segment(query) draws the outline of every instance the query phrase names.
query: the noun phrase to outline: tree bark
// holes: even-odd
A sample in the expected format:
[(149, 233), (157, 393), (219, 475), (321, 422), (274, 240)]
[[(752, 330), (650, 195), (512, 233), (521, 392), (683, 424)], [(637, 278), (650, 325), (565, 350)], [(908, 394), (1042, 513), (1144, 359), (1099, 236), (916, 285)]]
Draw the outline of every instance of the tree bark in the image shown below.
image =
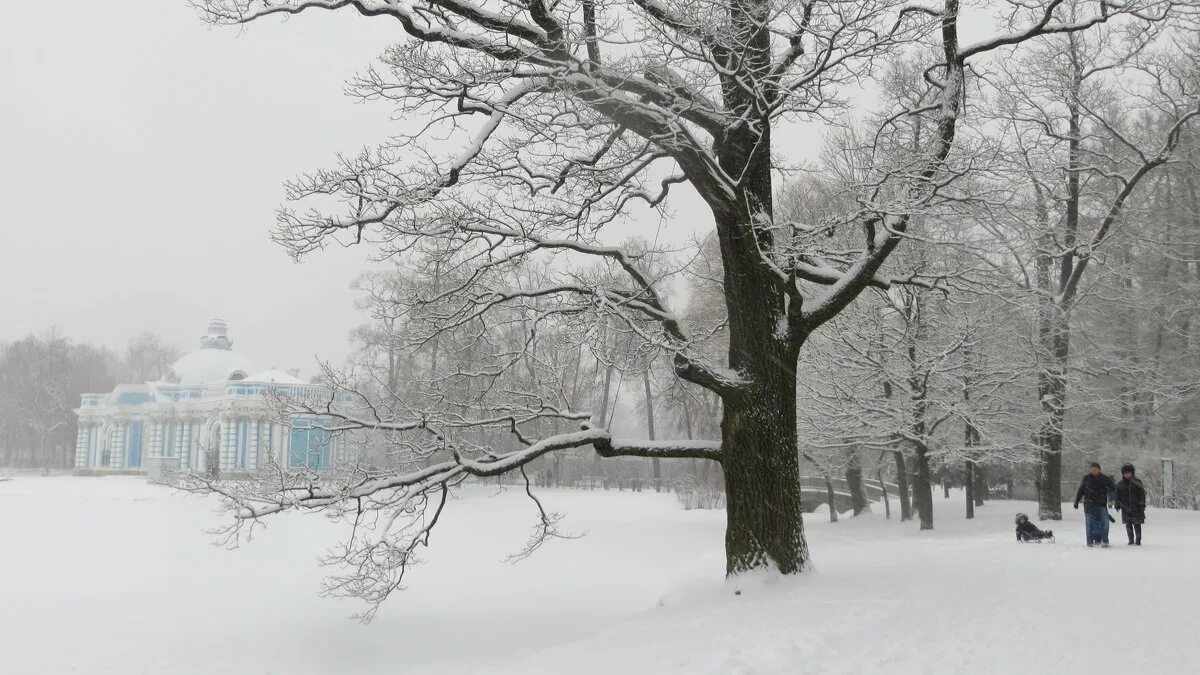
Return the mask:
[(834, 486), (830, 474), (825, 474), (825, 481), (829, 511), (830, 523), (836, 523), (838, 519), (838, 511), (836, 507), (836, 499)]
[(768, 566), (784, 574), (800, 572), (807, 566), (808, 554), (802, 519), (799, 459), (796, 446), (794, 378), (789, 386), (777, 388), (774, 396), (760, 396), (758, 401), (745, 402), (737, 400), (726, 403), (722, 431), (724, 458), (723, 464), (727, 502), (727, 528), (726, 537), (727, 573), (732, 574)]
[(853, 515), (857, 516), (870, 511), (870, 503), (863, 482), (863, 473), (859, 453), (857, 449), (851, 452), (845, 473), (845, 477), (851, 495), (853, 507)]
[(890, 509), (890, 502), (886, 486), (883, 479), (881, 470), (877, 470), (876, 477), (880, 487), (885, 508), (885, 519), (890, 519), (891, 512)]
[(965, 463), (965, 481), (964, 479), (965, 492), (966, 519), (973, 519), (975, 514), (974, 509), (975, 505), (974, 501), (975, 497), (975, 462), (968, 459)]
[(907, 342), (906, 355), (908, 363), (908, 384), (911, 400), (911, 419), (910, 430), (914, 439), (921, 439), (913, 441), (916, 463), (912, 481), (914, 506), (918, 516), (921, 530), (933, 529), (933, 489), (928, 447), (925, 441), (927, 433), (928, 394), (927, 390), (928, 374), (922, 369), (917, 347), (924, 334), (924, 308), (923, 297), (918, 290), (908, 295), (904, 308), (904, 317), (906, 324), (905, 338)]
[[(788, 320), (784, 290), (772, 277), (773, 272), (764, 265), (753, 241), (729, 240), (722, 236), (722, 246), (732, 249), (726, 254), (725, 285), (730, 340), (728, 356), (730, 368), (745, 379), (740, 389), (723, 396), (722, 443), (727, 505), (726, 555), (729, 575), (768, 566), (784, 574), (799, 573), (807, 566), (808, 554), (802, 519), (800, 475), (796, 420), (796, 360), (802, 339), (781, 335), (776, 326)], [(719, 230), (733, 227), (718, 220)]]
[(1061, 456), (1065, 415), (1066, 393), (1066, 371), (1069, 352), (1069, 327), (1066, 313), (1056, 305), (1051, 305), (1043, 314), (1043, 322), (1039, 332), (1043, 353), (1049, 361), (1038, 370), (1038, 389), (1043, 422), (1039, 437), (1040, 442), (1038, 484), (1039, 517), (1044, 520), (1061, 520)]
[(914, 503), (920, 523), (920, 530), (933, 529), (933, 514), (932, 479), (927, 449), (923, 447), (918, 447), (916, 452), (917, 458), (917, 466), (916, 477), (913, 485)]
[(907, 521), (912, 519), (912, 508), (909, 494), (908, 477), (908, 471), (906, 465), (906, 460), (902, 451), (893, 451), (893, 455), (896, 466), (898, 493), (898, 499), (900, 503), (901, 511), (901, 521)]

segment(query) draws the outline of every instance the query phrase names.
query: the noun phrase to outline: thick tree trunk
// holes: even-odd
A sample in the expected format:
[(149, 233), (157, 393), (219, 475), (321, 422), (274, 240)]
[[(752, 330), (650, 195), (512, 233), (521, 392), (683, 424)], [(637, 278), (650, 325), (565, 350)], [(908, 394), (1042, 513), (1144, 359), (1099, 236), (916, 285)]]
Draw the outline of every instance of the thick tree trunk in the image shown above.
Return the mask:
[(1038, 387), (1043, 421), (1039, 436), (1040, 445), (1037, 487), (1038, 487), (1039, 518), (1045, 520), (1062, 520), (1061, 503), (1061, 456), (1065, 415), (1066, 391), (1066, 372), (1069, 349), (1069, 327), (1066, 313), (1054, 305), (1043, 312), (1039, 333), (1044, 357), (1048, 360), (1038, 371)]
[(881, 470), (877, 470), (876, 478), (882, 492), (882, 497), (885, 509), (885, 519), (890, 519), (891, 512), (890, 509), (890, 502), (886, 486), (883, 479)]
[(932, 479), (927, 448), (918, 447), (916, 453), (916, 461), (917, 467), (913, 489), (914, 505), (918, 515), (921, 530), (933, 529), (933, 495)]
[(965, 481), (964, 479), (965, 493), (966, 519), (973, 519), (975, 514), (974, 509), (975, 505), (974, 501), (975, 497), (975, 462), (968, 460), (965, 463)]
[(987, 472), (984, 466), (977, 465), (975, 472), (977, 482), (975, 492), (976, 506), (982, 506), (989, 498), (989, 484), (987, 478)]
[[(915, 439), (925, 439), (927, 432), (928, 392), (928, 371), (923, 367), (916, 348), (923, 336), (924, 316), (924, 304), (920, 293), (912, 293), (906, 302), (905, 311), (908, 370), (908, 387), (910, 392), (912, 421), (910, 431)], [(916, 441), (914, 445), (916, 459), (912, 481), (914, 506), (917, 512), (921, 530), (933, 529), (933, 488), (928, 445), (922, 441)]]
[(836, 507), (836, 500), (835, 489), (830, 475), (826, 474), (825, 477), (825, 481), (829, 511), (830, 522), (835, 524), (838, 520), (838, 511)]
[(853, 515), (857, 516), (870, 511), (870, 503), (863, 482), (863, 473), (858, 450), (852, 450), (845, 473), (845, 477), (852, 500), (853, 510)]
[[(802, 521), (800, 471), (796, 423), (796, 359), (801, 341), (789, 339), (776, 329), (787, 318), (782, 286), (774, 281), (770, 270), (762, 266), (757, 251), (738, 251), (726, 256), (725, 288), (729, 321), (729, 366), (745, 378), (742, 389), (723, 397), (722, 442), (727, 505), (726, 554), (729, 575), (766, 566), (785, 574), (803, 571), (809, 558)], [(737, 266), (739, 255), (749, 255), (745, 265)]]
[(775, 396), (764, 396), (753, 404), (726, 403), (722, 426), (725, 457), (723, 464), (727, 502), (727, 530), (726, 537), (727, 573), (733, 574), (767, 566), (785, 574), (801, 572), (807, 564), (808, 554), (802, 519), (799, 461), (796, 442), (794, 378), (785, 391), (777, 391)]
[(893, 451), (893, 455), (896, 466), (898, 494), (901, 510), (901, 521), (907, 521), (912, 519), (912, 508), (909, 495), (908, 472), (906, 465), (906, 460), (902, 451)]

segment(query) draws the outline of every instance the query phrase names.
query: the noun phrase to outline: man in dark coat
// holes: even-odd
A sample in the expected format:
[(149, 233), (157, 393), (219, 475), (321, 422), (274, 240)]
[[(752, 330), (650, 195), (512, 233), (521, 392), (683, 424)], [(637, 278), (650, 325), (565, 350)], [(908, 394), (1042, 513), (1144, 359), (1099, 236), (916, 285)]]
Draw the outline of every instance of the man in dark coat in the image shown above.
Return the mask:
[(1127, 463), (1122, 468), (1122, 480), (1117, 483), (1115, 492), (1116, 496), (1116, 510), (1122, 514), (1122, 518), (1128, 537), (1128, 544), (1140, 546), (1142, 538), (1142, 525), (1145, 519), (1146, 493), (1143, 483), (1135, 476), (1135, 469), (1133, 465)]
[(1114, 502), (1116, 486), (1112, 478), (1102, 473), (1100, 465), (1094, 461), (1089, 468), (1089, 473), (1084, 476), (1078, 489), (1073, 506), (1078, 510), (1081, 499), (1085, 505), (1085, 523), (1087, 538), (1088, 547), (1097, 546), (1109, 547), (1109, 520), (1108, 505)]

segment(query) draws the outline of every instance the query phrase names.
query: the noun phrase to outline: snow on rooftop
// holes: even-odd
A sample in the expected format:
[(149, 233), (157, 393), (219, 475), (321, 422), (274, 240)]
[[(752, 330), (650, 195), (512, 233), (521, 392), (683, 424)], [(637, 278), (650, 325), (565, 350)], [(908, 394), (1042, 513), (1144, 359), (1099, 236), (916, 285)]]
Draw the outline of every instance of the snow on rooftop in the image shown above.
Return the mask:
[(248, 381), (281, 384), (305, 384), (304, 380), (284, 370), (272, 368), (249, 375), (246, 379)]
[(245, 379), (245, 373), (253, 371), (253, 364), (243, 356), (231, 350), (209, 348), (197, 350), (183, 356), (172, 365), (173, 380), (182, 385), (194, 385), (226, 381), (232, 379)]

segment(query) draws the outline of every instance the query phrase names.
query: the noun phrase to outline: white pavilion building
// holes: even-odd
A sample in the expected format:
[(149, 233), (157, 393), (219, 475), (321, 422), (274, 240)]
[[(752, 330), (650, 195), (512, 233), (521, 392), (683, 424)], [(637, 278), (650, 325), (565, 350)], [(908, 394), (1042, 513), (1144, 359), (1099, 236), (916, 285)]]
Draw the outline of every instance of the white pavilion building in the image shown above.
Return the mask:
[(295, 416), (283, 423), (269, 404), (268, 395), (274, 392), (287, 396), (318, 396), (329, 393), (325, 387), (306, 383), (293, 373), (275, 369), (255, 370), (249, 360), (233, 350), (224, 320), (211, 320), (197, 350), (178, 358), (163, 381), (119, 385), (110, 393), (82, 394), (81, 407), (75, 410), (79, 418), (75, 467), (88, 472), (145, 472), (147, 465), (166, 457), (181, 470), (206, 471), (217, 461), (221, 473), (253, 471), (268, 464), (268, 454), (285, 468), (328, 469), (333, 462), (340, 440), (326, 431), (327, 421), (315, 416)]

